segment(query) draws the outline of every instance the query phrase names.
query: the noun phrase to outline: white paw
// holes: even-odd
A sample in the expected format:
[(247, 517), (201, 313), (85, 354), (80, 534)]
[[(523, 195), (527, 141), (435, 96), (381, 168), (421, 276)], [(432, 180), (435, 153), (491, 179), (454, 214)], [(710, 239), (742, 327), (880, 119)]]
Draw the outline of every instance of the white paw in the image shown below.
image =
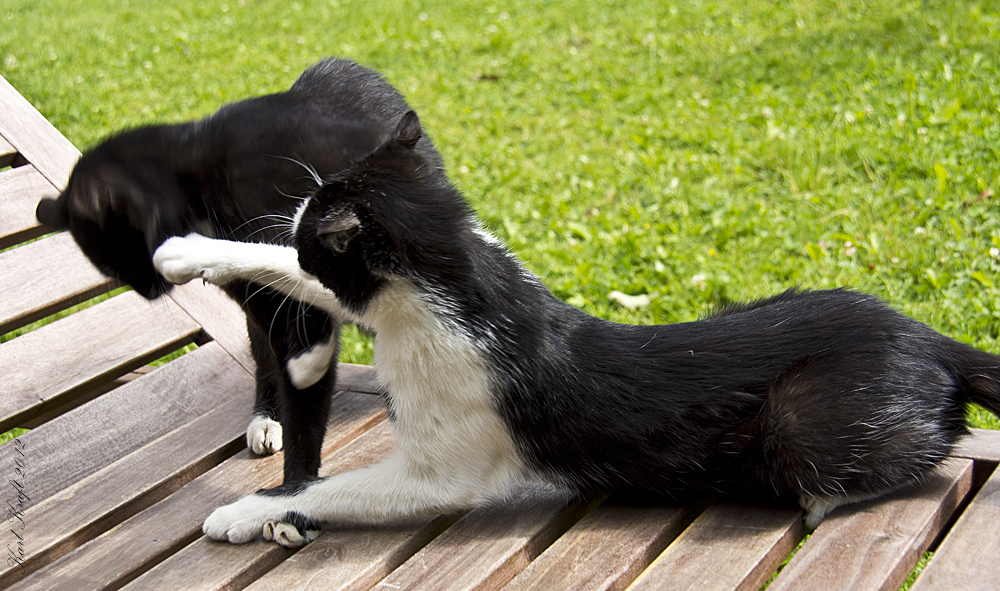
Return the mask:
[(171, 283), (182, 284), (199, 277), (211, 283), (223, 283), (228, 280), (219, 260), (220, 248), (226, 241), (215, 240), (193, 233), (183, 237), (172, 237), (167, 240), (154, 252), (153, 263), (157, 270)]
[(308, 529), (304, 531), (300, 531), (296, 526), (289, 523), (284, 523), (276, 521), (269, 521), (263, 526), (262, 535), (265, 540), (272, 541), (286, 548), (294, 548), (302, 546), (316, 539), (323, 532), (320, 530)]
[(203, 525), (202, 532), (211, 539), (239, 544), (248, 542), (261, 535), (264, 525), (270, 521), (276, 521), (288, 511), (280, 509), (281, 498), (269, 498), (258, 495), (250, 495), (232, 504), (217, 508), (206, 520)]
[(247, 442), (248, 446), (253, 453), (259, 455), (269, 455), (277, 452), (282, 449), (282, 428), (280, 423), (269, 418), (257, 415), (256, 414), (248, 427), (247, 432)]
[(815, 530), (830, 512), (839, 505), (835, 502), (827, 500), (822, 500), (811, 497), (801, 496), (799, 500), (800, 506), (806, 511), (805, 518), (805, 527), (809, 530)]

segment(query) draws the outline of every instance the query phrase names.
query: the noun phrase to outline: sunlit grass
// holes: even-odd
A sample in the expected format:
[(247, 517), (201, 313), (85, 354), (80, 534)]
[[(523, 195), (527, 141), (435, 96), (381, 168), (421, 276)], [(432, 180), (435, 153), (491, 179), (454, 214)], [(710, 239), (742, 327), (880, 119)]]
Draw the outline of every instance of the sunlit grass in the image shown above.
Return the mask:
[[(469, 197), (485, 221), (558, 296), (598, 316), (625, 322), (671, 322), (694, 319), (720, 303), (764, 296), (787, 288), (848, 286), (881, 296), (897, 308), (956, 338), (999, 354), (1000, 212), (995, 194), (1000, 184), (1000, 14), (995, 4), (979, 2), (741, 1), (643, 3), (618, 1), (465, 3), (369, 0), (277, 3), (59, 2), (52, 0), (0, 0), (0, 72), (81, 148), (124, 126), (201, 117), (228, 101), (287, 88), (306, 66), (327, 55), (344, 56), (379, 70), (409, 98), (444, 155), (451, 176)], [(344, 340), (342, 359), (367, 363), (371, 354), (367, 338), (352, 330)], [(608, 297), (611, 291), (650, 296), (650, 305), (629, 310)], [(975, 424), (996, 426), (995, 418), (973, 415)]]

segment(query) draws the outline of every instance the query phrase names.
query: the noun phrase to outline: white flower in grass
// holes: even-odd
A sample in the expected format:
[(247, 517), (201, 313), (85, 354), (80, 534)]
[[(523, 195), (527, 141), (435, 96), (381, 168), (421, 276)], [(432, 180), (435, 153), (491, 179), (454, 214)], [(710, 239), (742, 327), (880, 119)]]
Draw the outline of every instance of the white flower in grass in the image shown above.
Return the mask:
[(617, 302), (624, 307), (631, 309), (635, 309), (645, 307), (649, 305), (651, 301), (651, 297), (647, 294), (643, 294), (632, 296), (616, 290), (609, 293), (609, 298)]
[(705, 274), (699, 273), (694, 275), (691, 279), (691, 283), (693, 286), (701, 291), (705, 291), (708, 287), (707, 278)]

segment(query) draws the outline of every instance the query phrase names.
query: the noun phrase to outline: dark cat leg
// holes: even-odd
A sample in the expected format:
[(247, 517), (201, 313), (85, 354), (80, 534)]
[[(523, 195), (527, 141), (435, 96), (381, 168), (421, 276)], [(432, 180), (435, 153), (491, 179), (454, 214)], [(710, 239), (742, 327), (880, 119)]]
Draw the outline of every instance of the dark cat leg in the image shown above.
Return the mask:
[(281, 365), (282, 386), (278, 391), (277, 401), (280, 407), (283, 432), (282, 444), (285, 451), (284, 484), (317, 478), (320, 462), (320, 454), (330, 410), (330, 403), (336, 385), (336, 361), (339, 348), (339, 324), (322, 311), (304, 304), (289, 305), (286, 313), (279, 312), (276, 322), (284, 320), (285, 326), (280, 336), (275, 329), (271, 339)]
[(278, 400), (278, 390), (283, 387), (280, 364), (271, 347), (266, 331), (248, 316), (247, 327), (251, 345), (251, 350), (256, 366), (256, 396), (254, 408), (254, 415), (247, 429), (247, 445), (252, 452), (259, 455), (269, 455), (282, 450), (282, 426), (278, 421), (280, 410)]
[(325, 313), (289, 298), (268, 288), (248, 284), (239, 295), (244, 295), (244, 308), (248, 316), (248, 328), (257, 365), (258, 395), (255, 417), (248, 431), (248, 442), (253, 450), (253, 437), (262, 437), (273, 451), (284, 449), (284, 483), (314, 479), (318, 474), (321, 448), (335, 383), (337, 350), (339, 342), (339, 325)]
[(952, 427), (963, 408), (954, 402), (957, 385), (945, 369), (916, 353), (912, 354), (888, 347), (882, 351), (869, 350), (813, 357), (795, 366), (776, 381), (769, 390), (765, 405), (758, 417), (764, 460), (771, 485), (780, 495), (795, 495), (806, 512), (806, 526), (815, 529), (830, 511), (841, 505), (872, 499), (919, 481), (945, 458), (958, 434)]

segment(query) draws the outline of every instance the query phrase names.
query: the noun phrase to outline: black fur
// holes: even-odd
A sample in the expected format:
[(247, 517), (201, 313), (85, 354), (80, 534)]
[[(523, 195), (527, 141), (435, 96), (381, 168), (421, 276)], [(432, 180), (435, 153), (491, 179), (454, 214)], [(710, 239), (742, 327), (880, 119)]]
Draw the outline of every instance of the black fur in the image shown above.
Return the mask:
[(500, 245), (483, 237), (469, 205), (436, 166), (410, 147), (421, 126), (413, 113), (402, 118), (393, 137), (360, 162), (331, 177), (310, 201), (296, 233), (299, 262), (353, 311), (361, 314), (390, 277), (408, 277), (452, 329), (464, 333), (487, 352), (495, 408), (515, 440), (522, 458), (539, 473), (580, 490), (671, 496), (688, 491), (794, 496), (838, 503), (874, 497), (920, 479), (947, 455), (965, 429), (966, 402), (973, 401), (1000, 413), (1000, 358), (954, 341), (892, 310), (874, 297), (846, 290), (786, 292), (770, 299), (730, 307), (697, 322), (655, 326), (620, 325), (591, 317), (556, 299)]
[[(303, 196), (316, 187), (318, 176), (333, 174), (380, 145), (409, 108), (402, 96), (376, 73), (346, 60), (330, 59), (308, 69), (288, 91), (229, 104), (204, 120), (174, 125), (153, 125), (119, 133), (87, 151), (76, 165), (66, 190), (55, 200), (45, 198), (36, 209), (39, 221), (52, 227), (68, 228), (85, 254), (104, 274), (119, 278), (147, 298), (154, 299), (173, 287), (152, 267), (152, 253), (166, 238), (198, 232), (230, 240), (287, 243), (293, 215)], [(253, 355), (257, 364), (256, 414), (277, 419), (282, 423), (286, 483), (315, 477), (321, 460), (319, 455), (335, 379), (336, 355), (325, 378), (301, 391), (294, 390), (286, 370), (287, 361), (316, 344), (338, 336), (339, 321), (304, 303), (289, 303), (285, 296), (267, 287), (236, 281), (223, 288), (245, 308)], [(441, 159), (426, 138), (416, 148), (432, 163)]]

